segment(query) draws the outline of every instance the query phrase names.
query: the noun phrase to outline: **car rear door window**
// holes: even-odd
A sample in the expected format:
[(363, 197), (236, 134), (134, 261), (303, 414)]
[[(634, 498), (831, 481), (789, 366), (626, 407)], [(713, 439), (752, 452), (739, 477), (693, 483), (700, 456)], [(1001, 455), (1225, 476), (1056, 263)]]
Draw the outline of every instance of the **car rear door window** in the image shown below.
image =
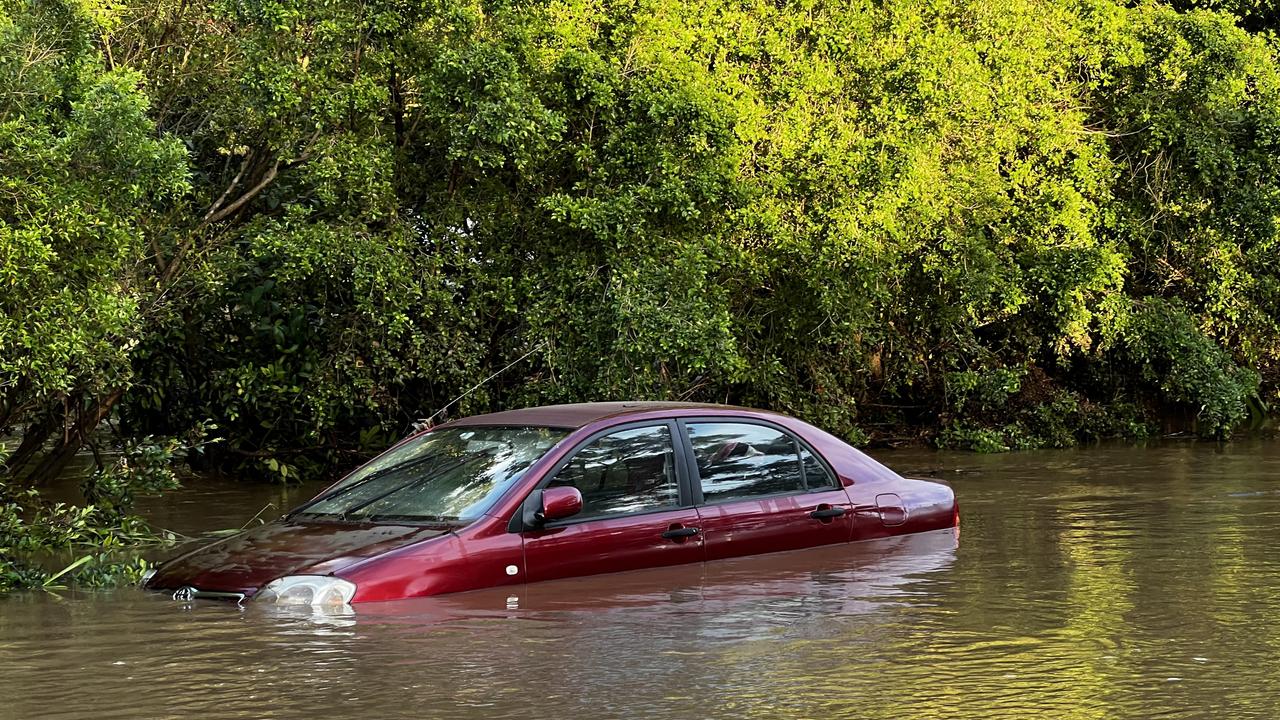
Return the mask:
[(679, 496), (670, 431), (664, 425), (627, 429), (600, 437), (579, 451), (556, 475), (548, 486), (575, 486), (583, 495), (583, 509), (579, 517), (592, 517), (641, 512), (679, 506)]
[(688, 423), (687, 429), (698, 471), (704, 500), (711, 503), (732, 499), (792, 492), (802, 492), (806, 489), (799, 445), (792, 436), (772, 428), (755, 423)]

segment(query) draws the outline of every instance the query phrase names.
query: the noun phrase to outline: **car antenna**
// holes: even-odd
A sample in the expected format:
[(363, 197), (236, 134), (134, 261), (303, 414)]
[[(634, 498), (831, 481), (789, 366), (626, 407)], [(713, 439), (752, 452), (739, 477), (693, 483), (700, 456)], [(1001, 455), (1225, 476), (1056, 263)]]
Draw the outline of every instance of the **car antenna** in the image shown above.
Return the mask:
[(496, 377), (525, 359), (546, 345), (548, 341), (544, 339), (523, 355), (487, 377), (455, 398), (428, 417), (418, 419), (412, 423), (412, 432), (419, 432), (433, 427), (435, 418), (466, 397)]

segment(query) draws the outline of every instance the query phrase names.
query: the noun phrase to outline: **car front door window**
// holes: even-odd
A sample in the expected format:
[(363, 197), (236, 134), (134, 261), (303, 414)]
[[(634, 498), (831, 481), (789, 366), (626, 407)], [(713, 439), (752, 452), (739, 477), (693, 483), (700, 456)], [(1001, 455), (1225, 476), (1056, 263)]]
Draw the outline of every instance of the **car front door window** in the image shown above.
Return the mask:
[(626, 429), (600, 437), (582, 449), (556, 474), (548, 486), (569, 486), (577, 488), (583, 496), (583, 509), (575, 519), (600, 517), (678, 507), (679, 503), (678, 484), (674, 470), (674, 457), (670, 432), (665, 425)]

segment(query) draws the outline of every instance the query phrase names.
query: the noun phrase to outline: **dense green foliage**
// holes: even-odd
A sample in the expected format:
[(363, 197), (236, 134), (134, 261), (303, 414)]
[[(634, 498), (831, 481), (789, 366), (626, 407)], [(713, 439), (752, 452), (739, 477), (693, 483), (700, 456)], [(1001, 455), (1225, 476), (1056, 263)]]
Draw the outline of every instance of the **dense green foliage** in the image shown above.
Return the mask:
[(1162, 421), (1222, 436), (1266, 410), (1280, 387), (1280, 212), (1280, 80), (1272, 8), (1264, 3), (1121, 4), (1112, 0), (971, 0), (843, 2), (373, 0), (357, 3), (310, 0), (2, 0), (0, 39), (0, 433), (23, 437), (7, 463), (8, 474), (43, 483), (107, 420), (126, 437), (181, 434), (209, 421), (220, 428), (207, 462), (284, 480), (342, 469), (462, 394), (450, 415), (530, 403), (638, 397), (738, 402), (792, 412), (854, 440), (934, 436), (942, 443), (990, 450), (1147, 433)]

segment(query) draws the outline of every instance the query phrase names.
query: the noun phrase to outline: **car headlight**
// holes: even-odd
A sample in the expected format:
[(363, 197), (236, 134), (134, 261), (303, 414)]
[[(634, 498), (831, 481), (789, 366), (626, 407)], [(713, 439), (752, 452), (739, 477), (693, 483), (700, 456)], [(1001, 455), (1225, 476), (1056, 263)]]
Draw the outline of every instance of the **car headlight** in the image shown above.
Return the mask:
[(356, 591), (356, 584), (336, 577), (311, 575), (299, 575), (297, 576), (286, 576), (272, 581), (263, 587), (253, 598), (255, 602), (283, 605), (292, 605), (322, 607), (331, 607), (349, 604)]

